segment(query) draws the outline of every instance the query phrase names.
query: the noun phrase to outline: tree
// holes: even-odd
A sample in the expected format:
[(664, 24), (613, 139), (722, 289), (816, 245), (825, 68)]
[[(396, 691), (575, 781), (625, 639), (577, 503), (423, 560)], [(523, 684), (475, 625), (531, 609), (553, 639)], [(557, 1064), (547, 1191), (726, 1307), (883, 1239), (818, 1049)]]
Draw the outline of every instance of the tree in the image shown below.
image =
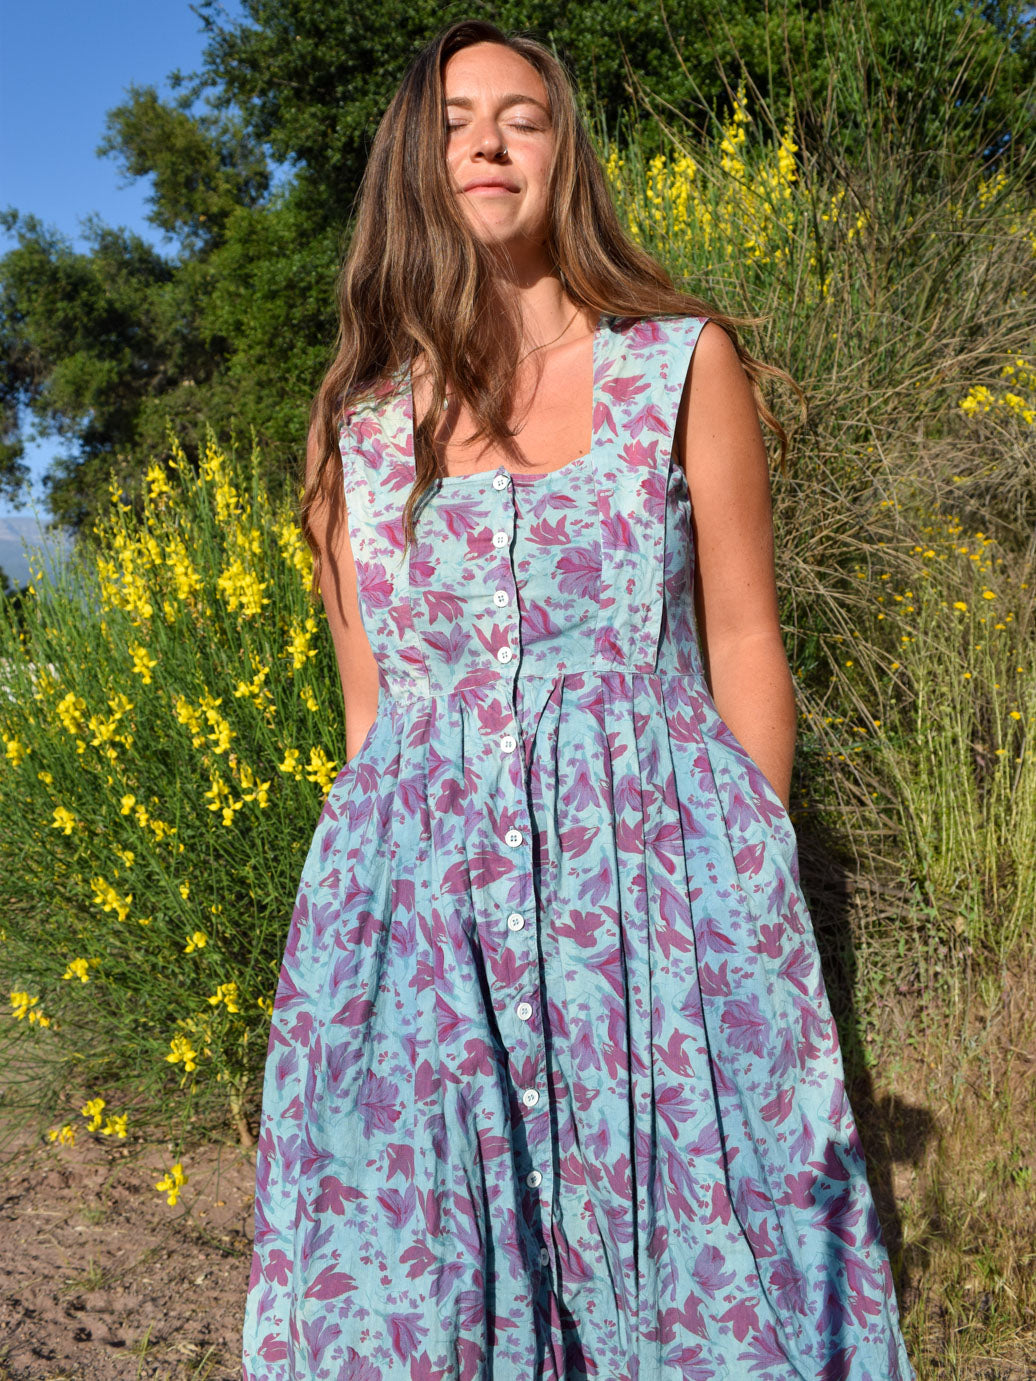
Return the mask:
[(183, 99), (176, 103), (161, 102), (154, 88), (130, 85), (128, 99), (107, 114), (105, 133), (97, 152), (114, 158), (128, 178), (152, 178), (149, 219), (156, 227), (179, 239), (183, 250), (202, 255), (222, 240), (229, 217), (239, 208), (260, 205), (269, 188), (269, 172), (265, 154), (254, 138), (243, 131), (240, 121), (204, 112), (190, 113)]
[[(162, 255), (133, 234), (92, 222), (83, 254), (28, 215), (4, 212), (0, 224), (17, 233), (18, 245), (0, 260), (0, 492), (14, 494), (26, 477), (19, 421), (25, 417), (65, 445), (46, 481), (50, 510), (60, 522), (83, 529), (105, 500), (110, 468), (131, 496), (150, 459), (163, 458), (170, 422), (190, 456), (201, 442), (205, 425), (262, 441), (271, 487), (295, 474), (303, 452), (307, 407), (328, 359), (335, 332), (333, 284), (375, 124), (413, 54), (442, 24), (471, 13), (469, 5), (386, 2), (364, 9), (340, 0), (243, 0), (244, 19), (228, 23), (217, 0), (198, 0), (206, 44), (200, 73), (171, 77), (175, 98), (164, 102), (152, 87), (134, 86), (108, 117), (99, 152), (115, 158), (127, 176), (151, 179), (150, 221), (170, 238), (172, 250)], [(821, 158), (826, 147), (848, 164), (874, 119), (888, 120), (907, 147), (948, 144), (955, 158), (987, 160), (1032, 137), (1036, 29), (1010, 1), (780, 0), (771, 8), (740, 0), (717, 7), (708, 0), (501, 1), (492, 18), (550, 42), (580, 81), (585, 108), (610, 129), (632, 122), (649, 153), (666, 141), (662, 125), (643, 116), (643, 99), (693, 139), (726, 111), (741, 76), (775, 112), (795, 105), (801, 145)], [(870, 23), (879, 57), (862, 75), (851, 60), (859, 21)]]
[[(941, 132), (942, 111), (932, 94), (952, 86), (966, 46), (969, 64), (967, 79), (956, 92), (961, 110), (969, 115), (981, 107), (981, 127), (968, 133), (983, 147), (1031, 131), (1034, 113), (1026, 94), (1036, 70), (1036, 29), (1006, 0), (985, 4), (938, 0), (919, 6), (911, 0), (870, 0), (850, 6), (805, 0), (766, 6), (741, 0), (717, 6), (710, 0), (589, 0), (500, 0), (490, 17), (504, 29), (517, 28), (553, 45), (610, 125), (634, 104), (630, 73), (656, 100), (705, 131), (712, 115), (727, 112), (740, 69), (766, 101), (782, 106), (790, 96), (792, 78), (801, 103), (821, 108), (846, 56), (848, 12), (864, 11), (881, 37), (885, 60), (873, 80), (898, 83), (898, 100), (904, 115), (931, 102), (930, 137)], [(198, 11), (209, 38), (195, 94), (203, 92), (220, 108), (240, 112), (252, 136), (295, 170), (312, 212), (339, 226), (347, 221), (377, 120), (412, 55), (441, 25), (477, 12), (468, 3), (386, 0), (376, 7), (360, 7), (337, 0), (241, 0), (245, 19), (227, 24), (219, 0), (200, 0)], [(843, 103), (844, 136), (852, 138), (852, 122)]]

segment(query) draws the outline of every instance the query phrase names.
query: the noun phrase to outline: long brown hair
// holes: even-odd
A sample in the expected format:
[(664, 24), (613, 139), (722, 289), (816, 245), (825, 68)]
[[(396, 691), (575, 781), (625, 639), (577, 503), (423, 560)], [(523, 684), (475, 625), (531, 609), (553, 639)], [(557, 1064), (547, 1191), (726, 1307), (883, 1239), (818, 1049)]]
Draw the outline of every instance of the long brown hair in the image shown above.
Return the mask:
[(510, 48), (537, 69), (546, 89), (555, 141), (548, 179), (547, 251), (554, 259), (571, 302), (589, 312), (628, 318), (706, 315), (727, 330), (751, 384), (759, 415), (779, 439), (782, 468), (788, 444), (787, 433), (763, 400), (760, 383), (764, 375), (782, 379), (804, 400), (800, 389), (785, 371), (753, 358), (738, 340), (737, 327), (757, 325), (763, 318), (728, 316), (695, 295), (679, 291), (661, 264), (633, 243), (620, 224), (601, 164), (578, 114), (571, 81), (559, 60), (541, 42), (481, 20), (463, 20), (446, 26), (415, 55), (379, 124), (357, 195), (355, 229), (338, 281), (339, 328), (336, 355), (312, 403), (310, 422), (319, 461), (302, 494), (302, 528), (314, 553), (314, 592), (319, 582), (322, 556), (308, 519), (316, 500), (327, 504), (328, 545), (343, 514), (342, 473), (337, 431), (352, 404), (372, 399), (398, 371), (409, 370), (419, 353), (431, 379), (431, 402), (415, 431), (415, 481), (402, 512), (406, 545), (414, 539), (414, 509), (439, 473), (432, 440), (449, 385), (459, 404), (463, 399), (479, 426), (472, 439), (486, 437), (506, 448), (514, 434), (508, 423), (523, 335), (518, 294), (505, 288), (499, 259), (474, 234), (457, 204), (447, 173), (443, 71), (451, 55), (470, 45), (489, 41)]

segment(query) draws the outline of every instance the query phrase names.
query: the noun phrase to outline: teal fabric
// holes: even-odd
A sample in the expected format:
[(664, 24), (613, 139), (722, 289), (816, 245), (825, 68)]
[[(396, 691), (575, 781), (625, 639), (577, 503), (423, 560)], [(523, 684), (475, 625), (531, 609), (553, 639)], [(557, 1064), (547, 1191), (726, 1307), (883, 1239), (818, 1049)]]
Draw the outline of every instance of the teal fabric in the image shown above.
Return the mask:
[(417, 516), (417, 545), (403, 558), (401, 508), (414, 481), (413, 402), (406, 376), (344, 421), (340, 437), (363, 624), (381, 672), (377, 720), (329, 792), (304, 869), (274, 1005), (258, 1152), (255, 1247), (244, 1328), (243, 1379), (654, 1381), (906, 1381), (913, 1376), (900, 1333), (893, 1284), (844, 1081), (841, 1054), (799, 879), (795, 829), (775, 791), (718, 714), (704, 676), (693, 606), (694, 550), (688, 483), (671, 447), (682, 388), (704, 319), (601, 319), (594, 340), (593, 446), (586, 456), (543, 475), (496, 470), (438, 481)]

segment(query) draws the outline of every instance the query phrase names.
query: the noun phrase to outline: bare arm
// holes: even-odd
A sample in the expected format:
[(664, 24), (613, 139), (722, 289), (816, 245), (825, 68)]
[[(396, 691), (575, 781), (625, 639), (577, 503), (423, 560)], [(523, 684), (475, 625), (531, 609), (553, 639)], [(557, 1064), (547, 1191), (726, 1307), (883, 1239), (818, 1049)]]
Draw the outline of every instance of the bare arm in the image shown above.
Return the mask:
[(716, 709), (787, 807), (796, 734), (796, 709), (793, 683), (781, 637), (776, 589), (770, 485), (765, 447), (751, 387), (729, 336), (717, 323), (707, 322), (697, 342), (677, 421), (676, 439), (690, 491), (697, 564), (695, 607), (708, 684)]
[[(347, 761), (359, 750), (376, 717), (379, 694), (378, 667), (362, 624), (358, 602), (356, 573), (346, 521), (340, 521), (336, 526), (328, 549), (328, 505), (326, 499), (314, 504), (310, 517), (313, 532), (323, 551), (323, 564), (320, 589), (333, 641), (343, 696), (346, 723)], [(319, 458), (311, 430), (307, 446), (307, 480), (315, 473)], [(340, 471), (336, 467), (337, 478), (333, 482), (340, 483)]]

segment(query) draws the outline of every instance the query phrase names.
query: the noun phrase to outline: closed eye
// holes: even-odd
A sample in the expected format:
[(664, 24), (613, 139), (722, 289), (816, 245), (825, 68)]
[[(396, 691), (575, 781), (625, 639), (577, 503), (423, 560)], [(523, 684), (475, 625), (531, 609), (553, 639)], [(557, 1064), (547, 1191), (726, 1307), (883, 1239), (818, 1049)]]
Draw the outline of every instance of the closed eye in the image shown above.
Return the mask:
[[(525, 131), (537, 131), (540, 127), (534, 124), (519, 121), (511, 122), (512, 127)], [(465, 122), (447, 122), (445, 128), (448, 130), (464, 127)]]

